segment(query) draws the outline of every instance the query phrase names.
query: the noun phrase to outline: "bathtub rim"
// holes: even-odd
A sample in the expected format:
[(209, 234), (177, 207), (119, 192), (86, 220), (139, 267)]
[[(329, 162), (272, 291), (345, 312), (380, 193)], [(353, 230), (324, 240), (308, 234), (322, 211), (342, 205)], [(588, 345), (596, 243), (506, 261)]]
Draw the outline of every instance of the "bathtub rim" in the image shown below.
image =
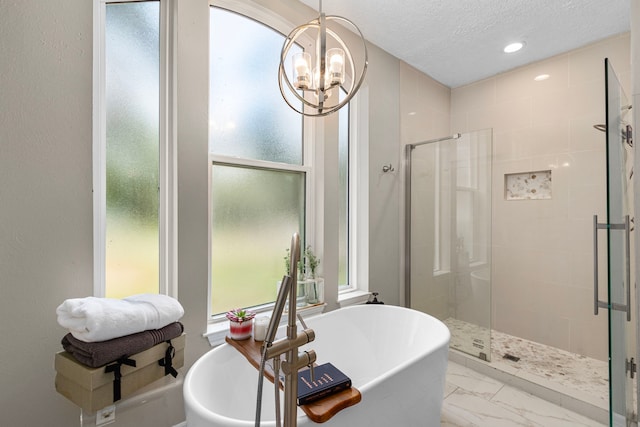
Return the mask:
[[(421, 359), (428, 357), (438, 351), (444, 351), (447, 359), (451, 333), (447, 326), (441, 321), (435, 317), (417, 310), (405, 307), (383, 304), (385, 305), (355, 305), (342, 308), (340, 310), (379, 309), (387, 310), (390, 309), (400, 311), (409, 311), (421, 317), (427, 318), (430, 321), (434, 321), (438, 328), (443, 330), (443, 336), (438, 343), (428, 350), (406, 359), (402, 362), (378, 376), (364, 384), (353, 385), (363, 394), (389, 378), (416, 363)], [(321, 314), (321, 316), (332, 313), (331, 312)]]
[[(450, 332), (448, 328), (443, 322), (431, 315), (406, 307), (390, 305), (369, 305), (361, 304), (341, 308), (309, 317), (309, 321), (324, 317), (333, 315), (337, 312), (357, 310), (389, 310), (410, 312), (414, 315), (427, 319), (435, 324), (442, 334), (438, 334), (438, 339), (430, 349), (407, 359), (364, 384), (354, 385), (363, 395), (384, 381), (416, 363), (421, 359), (428, 357), (438, 351), (444, 352), (444, 359), (447, 360), (450, 337)], [(229, 344), (225, 343), (210, 350), (198, 358), (189, 369), (185, 377), (183, 387), (183, 399), (185, 407), (185, 415), (187, 415), (187, 406), (198, 415), (202, 419), (206, 419), (233, 427), (246, 427), (254, 424), (252, 420), (242, 420), (226, 416), (208, 409), (195, 395), (189, 388), (191, 378), (199, 366), (206, 363), (210, 358), (215, 357), (220, 351), (236, 351), (236, 357), (245, 357)], [(298, 414), (297, 418), (300, 423), (308, 418), (301, 409), (297, 408)], [(267, 426), (275, 426), (275, 420), (266, 420), (261, 423)], [(265, 382), (264, 392), (268, 392), (269, 386), (271, 382)], [(190, 403), (187, 405), (187, 393), (191, 396)], [(258, 372), (256, 368), (256, 385), (258, 378)]]

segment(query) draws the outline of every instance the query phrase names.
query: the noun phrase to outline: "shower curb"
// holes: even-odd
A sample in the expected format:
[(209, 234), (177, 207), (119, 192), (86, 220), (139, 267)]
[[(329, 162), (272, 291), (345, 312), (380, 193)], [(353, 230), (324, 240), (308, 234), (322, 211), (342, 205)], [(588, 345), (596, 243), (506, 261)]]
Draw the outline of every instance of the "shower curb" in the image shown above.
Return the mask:
[(546, 385), (540, 384), (530, 379), (523, 378), (513, 373), (499, 369), (490, 363), (464, 353), (450, 347), (449, 352), (449, 361), (459, 364), (479, 373), (506, 384), (526, 392), (547, 401), (560, 406), (603, 424), (608, 425), (609, 421), (608, 408), (602, 406), (594, 402), (590, 402), (582, 398), (571, 395), (569, 391), (560, 390), (556, 390)]

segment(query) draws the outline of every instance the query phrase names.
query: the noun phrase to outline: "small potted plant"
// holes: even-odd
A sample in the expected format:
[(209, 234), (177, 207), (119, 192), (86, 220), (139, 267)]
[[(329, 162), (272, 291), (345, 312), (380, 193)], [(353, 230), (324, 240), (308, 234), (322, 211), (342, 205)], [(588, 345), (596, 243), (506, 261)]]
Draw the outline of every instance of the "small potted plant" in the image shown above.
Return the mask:
[(310, 273), (310, 278), (315, 279), (316, 277), (316, 270), (319, 264), (320, 264), (320, 260), (316, 257), (310, 245), (305, 249), (305, 255), (306, 259), (308, 262)]
[[(305, 272), (305, 266), (302, 258), (297, 262), (298, 276), (298, 280), (304, 280)], [(290, 275), (291, 273), (290, 269), (291, 259), (290, 249), (286, 248), (286, 254), (284, 258), (286, 271), (287, 275)]]
[(306, 281), (306, 288), (305, 292), (306, 302), (312, 305), (322, 303), (324, 302), (324, 280), (316, 276), (316, 271), (320, 262), (318, 258), (314, 253), (310, 245), (305, 248), (305, 256), (308, 267), (308, 277)]
[(255, 313), (246, 309), (234, 309), (226, 312), (226, 317), (229, 319), (230, 325), (229, 329), (230, 333), (230, 338), (236, 340), (242, 340), (247, 339), (251, 336), (253, 323), (251, 322), (255, 316)]
[[(304, 258), (298, 260), (297, 265), (298, 274), (297, 277), (297, 296), (296, 307), (303, 307), (307, 305), (305, 293), (306, 291), (305, 268)], [(290, 249), (286, 248), (286, 254), (284, 258), (285, 262), (287, 275), (291, 275), (290, 267), (291, 261), (291, 256)]]

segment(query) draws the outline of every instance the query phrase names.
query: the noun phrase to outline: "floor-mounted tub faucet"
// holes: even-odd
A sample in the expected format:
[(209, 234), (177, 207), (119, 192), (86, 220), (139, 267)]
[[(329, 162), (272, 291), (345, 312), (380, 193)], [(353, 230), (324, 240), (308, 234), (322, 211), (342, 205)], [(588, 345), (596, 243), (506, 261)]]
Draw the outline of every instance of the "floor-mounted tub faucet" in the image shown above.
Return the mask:
[[(302, 322), (305, 329), (298, 335), (296, 317), (297, 279), (295, 274), (300, 256), (300, 238), (298, 233), (294, 233), (291, 242), (291, 255), (289, 271), (294, 273), (293, 276), (284, 276), (276, 301), (263, 346), (259, 377), (255, 427), (260, 427), (260, 414), (262, 391), (262, 377), (267, 359), (274, 359), (274, 367), (278, 367), (281, 354), (285, 354), (285, 360), (281, 365), (285, 375), (284, 390), (284, 427), (295, 427), (297, 423), (297, 374), (299, 369), (306, 366), (312, 368), (316, 358), (315, 352), (311, 350), (298, 353), (298, 347), (305, 345), (315, 339), (315, 333)], [(274, 342), (277, 329), (288, 297), (289, 303), (287, 337)], [(276, 426), (280, 426), (279, 407), (279, 374), (275, 372), (274, 378), (276, 398)]]

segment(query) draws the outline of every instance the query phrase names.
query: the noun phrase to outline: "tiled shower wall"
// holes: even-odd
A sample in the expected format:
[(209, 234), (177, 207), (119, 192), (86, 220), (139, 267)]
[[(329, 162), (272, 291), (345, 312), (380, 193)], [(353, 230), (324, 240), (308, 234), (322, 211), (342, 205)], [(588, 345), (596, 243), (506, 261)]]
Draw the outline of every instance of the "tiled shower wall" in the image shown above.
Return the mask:
[[(631, 95), (630, 36), (618, 36), (451, 91), (451, 132), (464, 132), (493, 127), (493, 172), (492, 235), (493, 244), (492, 311), (494, 329), (513, 335), (603, 360), (607, 357), (606, 310), (596, 317), (593, 313), (593, 281), (592, 216), (597, 213), (603, 219), (606, 213), (605, 150), (605, 134), (592, 127), (605, 121), (604, 92), (604, 57), (610, 59), (627, 94)], [(553, 194), (549, 200), (505, 200), (505, 175), (551, 170)], [(606, 277), (601, 275), (601, 299), (607, 299), (604, 290)], [(535, 82), (534, 77), (548, 73), (549, 79)]]
[[(407, 145), (447, 136), (450, 131), (450, 112), (451, 90), (401, 61), (400, 66), (400, 129), (402, 153)], [(411, 264), (411, 270), (416, 279), (411, 288), (411, 307), (442, 319), (449, 317), (449, 299), (450, 279), (448, 275), (434, 276), (433, 236), (431, 236), (433, 225), (433, 218), (429, 219), (429, 215), (423, 215), (412, 230), (414, 250), (413, 257), (417, 260)], [(427, 162), (421, 162), (417, 168), (428, 174), (427, 169), (433, 165)], [(430, 203), (434, 195), (426, 192), (422, 202)], [(401, 218), (405, 217), (405, 203), (400, 203)], [(422, 213), (429, 212), (429, 207), (423, 207)], [(400, 234), (404, 236), (404, 228)], [(424, 187), (425, 192), (430, 187)]]

